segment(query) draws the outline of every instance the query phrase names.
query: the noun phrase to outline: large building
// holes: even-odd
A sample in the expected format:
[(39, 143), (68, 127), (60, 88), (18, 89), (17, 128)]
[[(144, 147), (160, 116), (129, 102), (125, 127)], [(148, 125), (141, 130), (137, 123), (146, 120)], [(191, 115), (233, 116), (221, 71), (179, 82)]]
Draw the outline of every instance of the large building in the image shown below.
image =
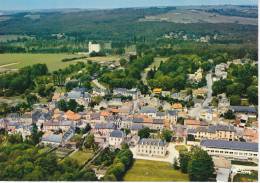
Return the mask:
[(99, 53), (101, 50), (101, 45), (96, 43), (89, 42), (89, 54), (93, 52)]
[(235, 130), (234, 126), (220, 125), (212, 125), (208, 127), (199, 127), (195, 129), (188, 129), (188, 133), (189, 135), (193, 135), (195, 138), (196, 139), (213, 139), (224, 140), (228, 140), (230, 141), (235, 140), (235, 134), (236, 130)]
[(235, 141), (215, 140), (202, 140), (200, 144), (201, 147), (208, 152), (209, 155), (223, 157), (230, 159), (247, 160), (257, 160), (258, 154), (258, 143), (254, 143)]
[(137, 154), (143, 156), (151, 156), (164, 157), (166, 155), (167, 151), (167, 144), (166, 142), (159, 139), (156, 139), (144, 138), (140, 140), (139, 141), (137, 145)]
[(122, 143), (123, 143), (126, 137), (126, 134), (123, 132), (119, 130), (115, 130), (111, 132), (109, 138), (108, 143), (109, 141), (109, 145), (114, 147), (116, 148), (120, 148)]

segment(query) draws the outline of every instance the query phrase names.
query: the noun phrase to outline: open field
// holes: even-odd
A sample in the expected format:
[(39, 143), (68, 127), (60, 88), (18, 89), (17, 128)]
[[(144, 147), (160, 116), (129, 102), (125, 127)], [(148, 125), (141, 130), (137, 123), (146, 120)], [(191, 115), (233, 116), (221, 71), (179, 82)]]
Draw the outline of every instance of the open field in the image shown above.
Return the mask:
[(90, 150), (86, 150), (82, 151), (78, 151), (72, 154), (71, 154), (70, 158), (74, 159), (75, 160), (81, 165), (82, 165), (93, 156), (93, 152)]
[(135, 160), (135, 161), (132, 167), (126, 174), (124, 177), (124, 181), (189, 181), (188, 175), (184, 174), (179, 171), (173, 169), (170, 163), (154, 161), (144, 160)]
[(71, 64), (74, 64), (80, 61), (87, 62), (87, 60), (89, 60), (99, 62), (114, 61), (119, 59), (119, 57), (117, 56), (97, 57), (93, 57), (84, 59), (80, 59), (67, 62), (62, 62), (62, 59), (67, 58), (81, 57), (79, 55), (60, 53), (62, 54), (32, 54), (24, 53), (26, 54), (21, 53), (23, 54), (0, 54), (0, 69), (18, 69), (26, 66), (35, 64), (39, 63), (43, 63), (47, 65), (50, 71), (54, 71), (55, 70), (64, 68)]
[(178, 10), (176, 11), (167, 13), (153, 16), (148, 16), (143, 19), (140, 19), (140, 21), (164, 21), (178, 23), (186, 23), (184, 24), (191, 23), (231, 23), (242, 24), (257, 25), (258, 21), (257, 18), (252, 18), (233, 16), (229, 16), (221, 15), (214, 13), (210, 13), (198, 10)]

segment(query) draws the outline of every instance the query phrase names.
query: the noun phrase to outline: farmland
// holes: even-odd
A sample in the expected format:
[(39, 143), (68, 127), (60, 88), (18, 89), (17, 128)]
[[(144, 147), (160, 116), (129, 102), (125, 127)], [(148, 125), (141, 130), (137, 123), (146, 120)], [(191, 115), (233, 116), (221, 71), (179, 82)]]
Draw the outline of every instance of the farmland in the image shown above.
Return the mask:
[(93, 57), (84, 59), (80, 59), (67, 62), (62, 62), (62, 59), (67, 58), (80, 57), (79, 55), (69, 54), (26, 54), (21, 53), (23, 54), (18, 53), (20, 54), (0, 54), (0, 70), (7, 69), (18, 69), (26, 66), (35, 64), (39, 63), (43, 63), (47, 65), (48, 69), (51, 71), (64, 68), (71, 64), (74, 64), (80, 61), (86, 62), (88, 60), (99, 62), (111, 61), (118, 60), (118, 56), (98, 57)]
[(172, 166), (168, 163), (164, 162), (159, 162), (144, 160), (135, 160), (135, 161), (132, 167), (126, 174), (124, 178), (125, 181), (189, 181), (188, 176), (187, 174), (184, 174), (177, 170), (174, 170)]

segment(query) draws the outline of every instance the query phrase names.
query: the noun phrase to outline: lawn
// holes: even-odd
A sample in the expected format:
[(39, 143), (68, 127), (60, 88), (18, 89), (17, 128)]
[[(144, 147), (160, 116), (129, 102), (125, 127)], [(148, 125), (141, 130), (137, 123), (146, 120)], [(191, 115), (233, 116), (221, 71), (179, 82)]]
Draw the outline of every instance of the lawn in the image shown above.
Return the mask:
[(77, 151), (77, 152), (70, 155), (69, 157), (75, 160), (81, 165), (82, 165), (93, 156), (93, 151), (89, 150), (85, 150), (83, 151)]
[(180, 171), (176, 170), (173, 169), (171, 164), (170, 163), (154, 161), (144, 160), (135, 160), (135, 161), (132, 167), (126, 174), (124, 177), (124, 181), (189, 181), (188, 175), (186, 174), (181, 173)]
[(183, 151), (187, 151), (188, 150), (186, 146), (184, 145), (176, 145), (175, 148), (178, 152)]
[(64, 68), (71, 64), (74, 64), (80, 61), (87, 62), (87, 60), (89, 60), (99, 62), (104, 61), (102, 62), (109, 61), (117, 60), (120, 58), (117, 56), (95, 57), (93, 57), (84, 59), (80, 59), (67, 62), (62, 62), (62, 59), (67, 58), (81, 57), (79, 56), (81, 55), (76, 55), (63, 53), (59, 54), (36, 54), (22, 53), (18, 54), (14, 53), (16, 54), (0, 54), (0, 67), (6, 69), (18, 69), (26, 66), (35, 64), (40, 63), (45, 63), (48, 67), (50, 71), (54, 71), (55, 70)]

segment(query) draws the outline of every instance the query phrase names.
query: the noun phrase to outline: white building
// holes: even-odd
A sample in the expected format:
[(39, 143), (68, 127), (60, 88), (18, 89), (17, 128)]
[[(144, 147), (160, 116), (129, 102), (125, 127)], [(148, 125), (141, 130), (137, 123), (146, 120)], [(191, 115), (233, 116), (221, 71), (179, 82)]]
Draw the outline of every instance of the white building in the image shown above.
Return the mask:
[(159, 139), (154, 139), (144, 138), (140, 140), (139, 141), (137, 145), (137, 154), (143, 156), (150, 156), (165, 157), (167, 152), (167, 146), (166, 142)]
[(101, 50), (101, 45), (96, 43), (89, 42), (89, 54), (93, 52), (99, 53)]
[(209, 155), (223, 157), (230, 159), (247, 160), (257, 160), (258, 156), (258, 143), (254, 143), (235, 141), (215, 140), (202, 140), (200, 144), (201, 147), (208, 152)]
[(115, 130), (111, 132), (108, 140), (110, 146), (112, 146), (116, 148), (120, 148), (122, 143), (123, 143), (126, 137), (126, 134), (123, 132), (119, 130)]

